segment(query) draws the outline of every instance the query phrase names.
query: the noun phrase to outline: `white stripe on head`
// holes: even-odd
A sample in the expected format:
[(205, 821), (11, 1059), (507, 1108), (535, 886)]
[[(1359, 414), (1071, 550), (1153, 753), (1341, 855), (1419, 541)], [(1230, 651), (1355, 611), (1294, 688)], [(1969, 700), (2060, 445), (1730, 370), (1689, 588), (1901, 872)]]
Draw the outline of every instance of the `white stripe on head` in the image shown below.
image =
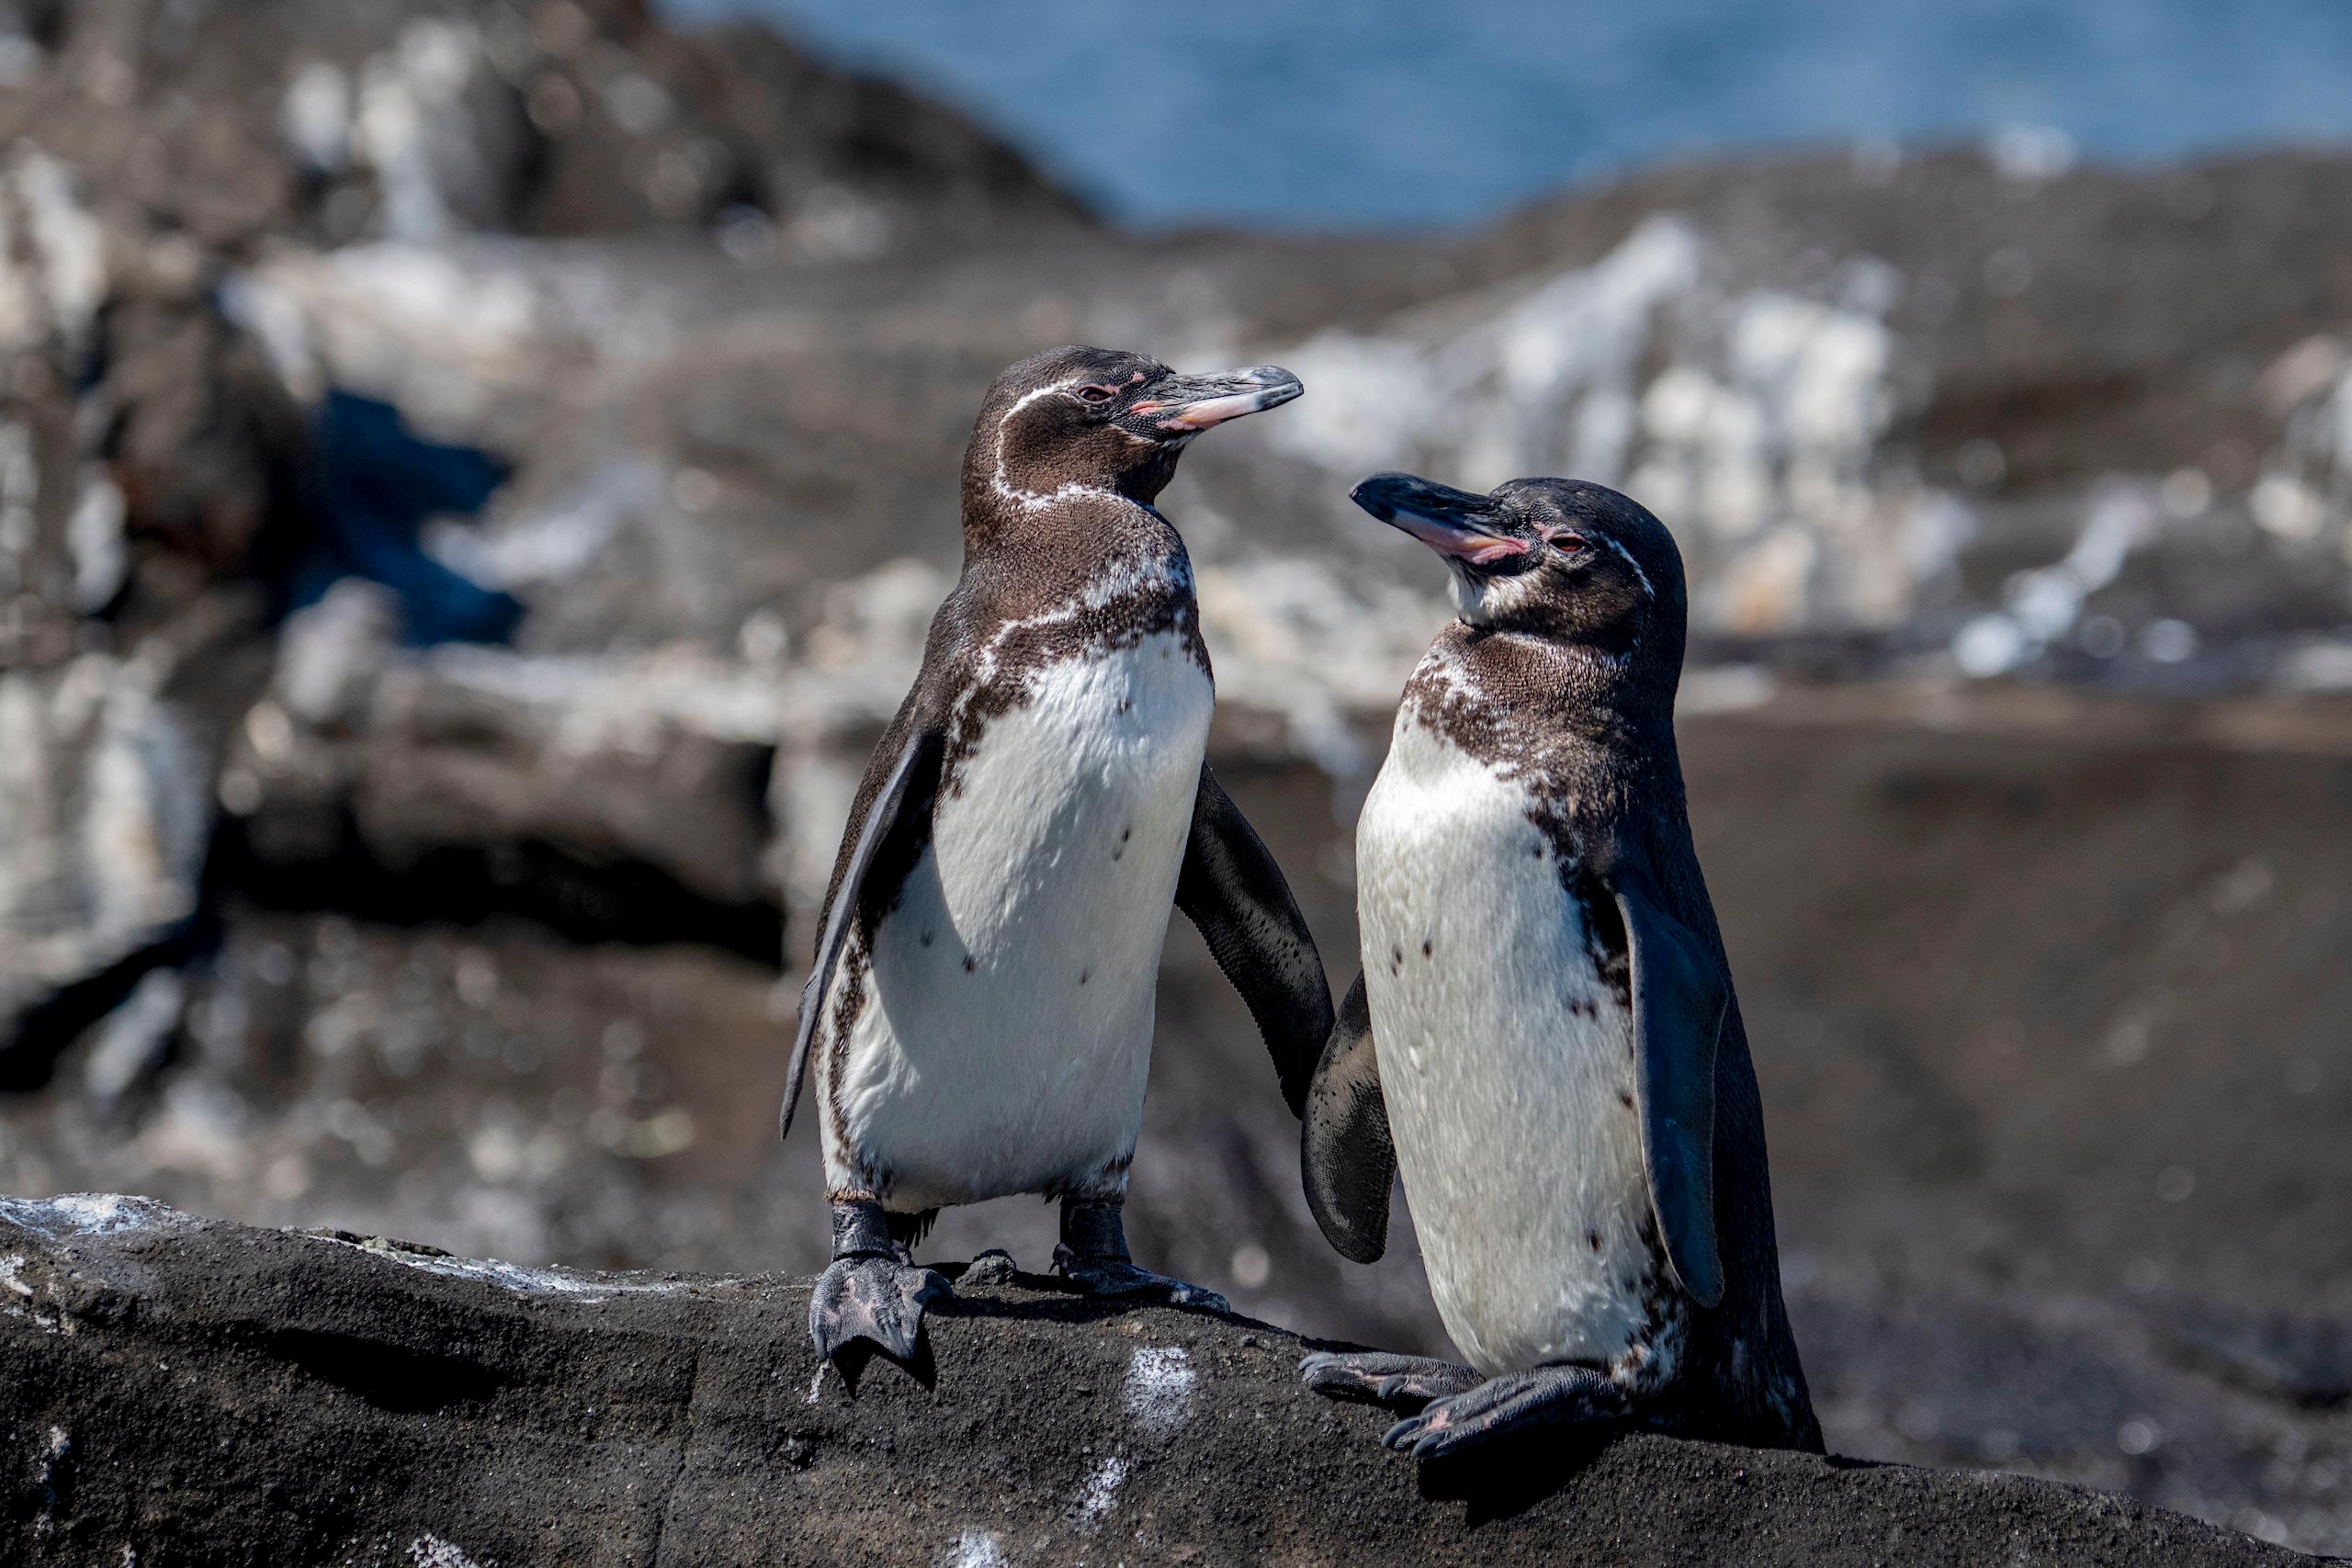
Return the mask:
[(1632, 555), (1621, 542), (1605, 533), (1600, 533), (1598, 537), (1623, 560), (1634, 572), (1646, 597), (1654, 604), (1657, 596), (1652, 581)]
[(1025, 510), (1039, 509), (1073, 495), (1089, 495), (1115, 500), (1128, 499), (1104, 487), (1069, 481), (1049, 493), (1031, 491), (1012, 485), (1007, 472), (1005, 448), (1009, 425), (1012, 419), (1032, 402), (1043, 397), (1063, 393), (1077, 386), (1090, 384), (1084, 377), (1073, 377), (1061, 382), (1032, 389), (1017, 400), (1001, 419), (996, 434), (996, 454), (991, 487), (1000, 497)]

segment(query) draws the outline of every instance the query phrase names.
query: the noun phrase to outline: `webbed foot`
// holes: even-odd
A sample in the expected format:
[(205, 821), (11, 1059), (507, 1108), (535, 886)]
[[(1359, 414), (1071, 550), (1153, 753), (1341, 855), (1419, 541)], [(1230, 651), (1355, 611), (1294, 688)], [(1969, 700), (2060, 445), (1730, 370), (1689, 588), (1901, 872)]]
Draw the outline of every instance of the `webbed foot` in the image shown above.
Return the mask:
[(1441, 1398), (1392, 1427), (1383, 1438), (1385, 1445), (1422, 1461), (1445, 1457), (1518, 1431), (1555, 1424), (1620, 1420), (1628, 1413), (1629, 1404), (1623, 1393), (1599, 1371), (1588, 1367), (1555, 1366), (1498, 1376), (1460, 1393)]
[(1305, 1384), (1316, 1392), (1336, 1399), (1383, 1404), (1404, 1410), (1417, 1410), (1434, 1401), (1464, 1393), (1479, 1385), (1480, 1377), (1473, 1369), (1437, 1359), (1381, 1352), (1340, 1353), (1317, 1351), (1304, 1358), (1298, 1366)]
[(809, 1320), (812, 1337), (820, 1355), (842, 1366), (844, 1353), (859, 1340), (868, 1341), (901, 1363), (914, 1359), (921, 1347), (927, 1303), (954, 1294), (944, 1276), (911, 1263), (909, 1241), (891, 1233), (907, 1225), (907, 1218), (887, 1215), (877, 1202), (842, 1199), (832, 1204), (833, 1258), (818, 1282), (810, 1303)]
[(1135, 1266), (1124, 1238), (1123, 1198), (1064, 1199), (1061, 1214), (1061, 1239), (1054, 1254), (1055, 1271), (1095, 1294), (1230, 1313), (1230, 1305), (1223, 1294)]
[(1066, 1247), (1056, 1247), (1055, 1271), (1095, 1295), (1131, 1299), (1177, 1306), (1198, 1307), (1222, 1314), (1230, 1313), (1229, 1303), (1221, 1293), (1144, 1269), (1125, 1258), (1081, 1258)]
[(855, 1340), (870, 1340), (900, 1362), (913, 1359), (922, 1337), (926, 1304), (953, 1294), (950, 1284), (939, 1272), (880, 1256), (835, 1258), (820, 1278), (810, 1304), (810, 1333), (820, 1354), (831, 1360)]

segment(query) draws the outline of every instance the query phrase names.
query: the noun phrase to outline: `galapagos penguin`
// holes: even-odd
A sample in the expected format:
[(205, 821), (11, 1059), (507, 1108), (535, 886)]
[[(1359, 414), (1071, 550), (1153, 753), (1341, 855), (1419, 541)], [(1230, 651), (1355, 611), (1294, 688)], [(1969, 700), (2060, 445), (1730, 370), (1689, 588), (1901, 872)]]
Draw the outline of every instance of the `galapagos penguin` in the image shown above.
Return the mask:
[(1310, 1388), (1399, 1409), (1385, 1443), (1425, 1459), (1452, 1453), (1521, 1427), (1568, 1422), (1627, 1423), (1720, 1440), (1818, 1451), (1822, 1443), (1781, 1300), (1758, 1093), (1715, 917), (1692, 844), (1671, 717), (1685, 644), (1686, 587), (1668, 530), (1631, 499), (1599, 485), (1555, 479), (1516, 479), (1483, 497), (1386, 472), (1354, 487), (1355, 503), (1434, 548), (1451, 570), (1459, 616), (1441, 632), (1406, 685), (1390, 750), (1358, 821), (1357, 863), (1363, 969), (1316, 1070), (1302, 1133), (1309, 1206), (1338, 1251), (1368, 1263), (1384, 1250), (1391, 1182), (1399, 1168), (1442, 1321), (1470, 1364), (1380, 1353), (1308, 1355), (1301, 1370)]
[(848, 819), (802, 1000), (782, 1118), (785, 1132), (813, 1062), (834, 1253), (811, 1302), (811, 1336), (828, 1359), (865, 1339), (903, 1361), (917, 1353), (925, 1304), (949, 1290), (942, 1275), (912, 1265), (911, 1249), (942, 1207), (1024, 1192), (1060, 1200), (1059, 1272), (1091, 1292), (1225, 1308), (1216, 1293), (1136, 1268), (1125, 1246), (1121, 1210), (1145, 1099), (1159, 964), (1171, 906), (1186, 912), (1251, 1010), (1295, 1114), (1333, 1017), (1323, 966), (1283, 874), (1204, 761), (1215, 691), (1185, 544), (1154, 504), (1187, 444), (1213, 425), (1291, 400), (1302, 384), (1275, 366), (1188, 377), (1138, 354), (1069, 345), (1026, 358), (998, 377), (978, 417), (962, 471), (963, 571), (932, 623), (919, 676), (873, 755)]

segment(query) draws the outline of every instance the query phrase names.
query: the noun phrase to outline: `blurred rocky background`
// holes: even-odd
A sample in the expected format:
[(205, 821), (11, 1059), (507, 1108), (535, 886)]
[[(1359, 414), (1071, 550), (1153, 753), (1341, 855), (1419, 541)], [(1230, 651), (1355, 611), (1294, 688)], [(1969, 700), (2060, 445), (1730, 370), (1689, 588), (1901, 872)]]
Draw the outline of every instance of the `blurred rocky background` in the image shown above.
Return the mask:
[[(1350, 837), (1404, 674), (1448, 610), (1426, 555), (1344, 503), (1361, 470), (1402, 466), (1480, 488), (1519, 472), (1567, 472), (1626, 487), (1673, 524), (1692, 570), (1695, 636), (1681, 717), (1692, 806), (1762, 1074), (1792, 1309), (1833, 1447), (1865, 1455), (2023, 1471), (2114, 1488), (2304, 1549), (2352, 1552), (2352, 154), (2309, 149), (2107, 168), (2040, 137), (1679, 164), (1594, 185), (1461, 233), (1335, 238), (1118, 229), (967, 119), (745, 24), (681, 31), (632, 0), (11, 0), (0, 30), (0, 1191), (136, 1190), (209, 1215), (409, 1237), (532, 1264), (810, 1272), (827, 1245), (812, 1132), (773, 1137), (798, 971), (851, 792), (956, 568), (955, 465), (981, 389), (1005, 362), (1069, 339), (1142, 348), (1181, 366), (1275, 360), (1306, 380), (1301, 403), (1201, 445), (1166, 502), (1193, 547), (1221, 697), (1214, 761), (1284, 861), (1341, 987), (1353, 976)], [(1388, 1260), (1359, 1270), (1320, 1243), (1298, 1191), (1295, 1135), (1245, 1014), (1179, 920), (1131, 1213), (1137, 1255), (1301, 1331), (1442, 1348), (1402, 1212)], [(1013, 1202), (949, 1215), (932, 1249), (1047, 1260), (1051, 1212)]]

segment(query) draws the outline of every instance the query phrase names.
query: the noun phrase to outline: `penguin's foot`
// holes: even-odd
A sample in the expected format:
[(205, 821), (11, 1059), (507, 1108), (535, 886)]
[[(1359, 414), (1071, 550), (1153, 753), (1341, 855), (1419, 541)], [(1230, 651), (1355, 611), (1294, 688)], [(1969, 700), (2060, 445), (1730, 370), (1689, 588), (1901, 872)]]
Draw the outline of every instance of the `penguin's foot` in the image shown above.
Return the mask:
[(1131, 1299), (1180, 1306), (1203, 1308), (1221, 1314), (1230, 1314), (1229, 1303), (1222, 1294), (1182, 1280), (1145, 1270), (1123, 1257), (1081, 1258), (1067, 1246), (1057, 1246), (1054, 1267), (1058, 1274), (1098, 1296)]
[(1230, 1314), (1229, 1303), (1219, 1293), (1138, 1268), (1132, 1263), (1124, 1235), (1123, 1195), (1064, 1198), (1060, 1219), (1061, 1238), (1053, 1257), (1056, 1272), (1096, 1295), (1133, 1299)]
[(1432, 1402), (1468, 1392), (1480, 1384), (1480, 1377), (1473, 1369), (1436, 1359), (1380, 1352), (1346, 1353), (1315, 1352), (1304, 1358), (1298, 1366), (1306, 1387), (1336, 1399), (1387, 1405), (1414, 1412)]
[(1384, 1437), (1385, 1445), (1421, 1460), (1439, 1459), (1528, 1428), (1559, 1424), (1616, 1421), (1629, 1414), (1625, 1393), (1599, 1371), (1587, 1367), (1554, 1366), (1497, 1377), (1460, 1393), (1438, 1399), (1419, 1413), (1395, 1424)]
[(952, 1287), (942, 1274), (890, 1257), (864, 1256), (834, 1258), (820, 1280), (810, 1303), (810, 1330), (819, 1352), (835, 1361), (855, 1341), (867, 1339), (901, 1363), (914, 1359), (922, 1336), (925, 1307), (933, 1301), (952, 1296)]

